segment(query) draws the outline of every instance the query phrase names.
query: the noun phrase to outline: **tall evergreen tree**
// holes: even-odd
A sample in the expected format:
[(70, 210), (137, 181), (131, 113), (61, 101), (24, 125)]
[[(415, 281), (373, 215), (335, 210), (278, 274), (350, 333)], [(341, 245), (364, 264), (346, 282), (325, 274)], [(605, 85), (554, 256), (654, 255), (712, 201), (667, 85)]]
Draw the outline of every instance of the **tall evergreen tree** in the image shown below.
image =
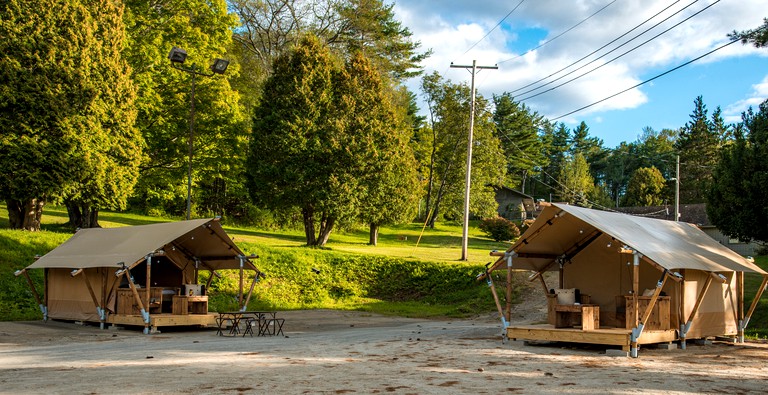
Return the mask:
[(0, 56), (4, 66), (0, 71), (0, 165), (4, 170), (0, 176), (0, 196), (6, 200), (11, 226), (31, 230), (39, 229), (43, 205), (52, 198), (64, 198), (69, 206), (79, 209), (80, 216), (73, 215), (74, 226), (97, 226), (98, 208), (122, 208), (135, 180), (136, 169), (141, 160), (141, 139), (133, 127), (135, 89), (129, 77), (130, 70), (120, 55), (124, 46), (121, 3), (109, 0), (84, 2), (77, 0), (37, 0), (21, 2), (13, 0), (0, 3)]
[(562, 122), (545, 128), (542, 136), (547, 163), (544, 169), (542, 177), (542, 184), (547, 186), (547, 190), (541, 194), (557, 200), (562, 197), (559, 195), (561, 189), (557, 186), (558, 180), (563, 168), (566, 164), (568, 153), (571, 149), (569, 138), (570, 131)]
[(343, 120), (347, 129), (346, 150), (353, 155), (349, 162), (356, 167), (349, 169), (358, 180), (363, 195), (357, 203), (360, 219), (370, 226), (369, 244), (377, 245), (379, 226), (411, 220), (416, 210), (419, 192), (415, 161), (408, 141), (412, 133), (405, 113), (396, 107), (392, 97), (374, 66), (358, 52), (334, 78), (335, 99), (337, 116)]
[(705, 192), (712, 178), (712, 170), (717, 162), (717, 151), (720, 144), (720, 136), (707, 115), (707, 109), (701, 96), (695, 99), (693, 112), (690, 116), (691, 120), (680, 129), (679, 136), (674, 145), (680, 156), (680, 203), (703, 203), (705, 198)]
[(500, 95), (493, 95), (494, 109), (493, 119), (496, 126), (496, 133), (503, 147), (507, 163), (507, 181), (510, 185), (518, 187), (524, 194), (527, 179), (537, 175), (539, 170), (546, 164), (542, 141), (539, 137), (539, 126), (543, 121), (543, 117), (522, 104), (515, 101), (510, 93), (506, 92)]
[(746, 241), (755, 240), (768, 243), (768, 163), (766, 159), (768, 155), (768, 99), (760, 104), (758, 112), (754, 113), (752, 108), (742, 115), (743, 127), (735, 129), (734, 142), (723, 147), (720, 158), (713, 175), (713, 180), (706, 196), (708, 217), (726, 235)]
[[(299, 207), (302, 213), (307, 245), (323, 245), (340, 215), (348, 214), (349, 202), (357, 199), (359, 188), (348, 184), (356, 181), (345, 172), (350, 168), (350, 163), (339, 163), (349, 155), (338, 157), (345, 152), (344, 136), (338, 134), (340, 124), (333, 117), (334, 98), (333, 75), (337, 61), (331, 54), (328, 48), (322, 45), (316, 37), (306, 37), (292, 52), (278, 57), (273, 66), (273, 72), (266, 82), (263, 90), (271, 96), (257, 107), (247, 163), (247, 177), (250, 194), (258, 205), (272, 209)], [(351, 192), (341, 201), (334, 201), (344, 192)], [(319, 235), (315, 228), (317, 219), (320, 225)]]

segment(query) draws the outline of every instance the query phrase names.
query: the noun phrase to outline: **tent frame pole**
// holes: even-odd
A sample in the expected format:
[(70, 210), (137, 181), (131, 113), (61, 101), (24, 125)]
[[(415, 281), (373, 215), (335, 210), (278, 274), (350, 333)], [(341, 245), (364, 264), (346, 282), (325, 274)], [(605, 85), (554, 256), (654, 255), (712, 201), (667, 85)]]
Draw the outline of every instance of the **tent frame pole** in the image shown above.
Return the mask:
[(240, 306), (241, 309), (245, 308), (244, 307), (243, 302), (244, 280), (244, 261), (245, 257), (241, 255), (237, 258), (239, 258), (239, 287), (238, 302)]
[(145, 258), (146, 262), (146, 294), (147, 306), (147, 310), (149, 310), (151, 303), (151, 274), (152, 258), (152, 254), (148, 254)]
[(506, 300), (505, 313), (506, 322), (510, 322), (511, 317), (512, 299), (512, 261), (514, 256), (515, 258), (516, 254), (514, 251), (510, 253), (506, 253), (507, 266), (506, 281), (506, 292), (505, 296)]
[[(43, 321), (47, 322), (48, 318), (48, 314), (47, 307), (42, 301), (39, 294), (36, 289), (26, 269), (22, 269), (15, 272), (14, 274), (17, 278), (19, 275), (23, 275), (43, 315)], [(46, 283), (47, 281), (47, 270), (46, 272)]]

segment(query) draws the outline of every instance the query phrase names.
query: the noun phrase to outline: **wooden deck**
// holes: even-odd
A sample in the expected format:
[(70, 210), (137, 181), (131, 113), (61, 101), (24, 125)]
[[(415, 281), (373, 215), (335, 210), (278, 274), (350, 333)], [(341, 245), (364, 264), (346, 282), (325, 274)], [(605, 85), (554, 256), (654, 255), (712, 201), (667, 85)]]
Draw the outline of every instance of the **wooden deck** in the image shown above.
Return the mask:
[[(165, 314), (150, 314), (150, 327), (156, 329), (161, 327), (176, 326), (216, 326), (215, 316), (217, 318), (217, 313), (197, 314), (188, 314), (184, 315), (163, 313)], [(109, 324), (120, 325), (145, 326), (144, 320), (141, 315), (130, 315), (110, 314), (106, 321)]]
[[(536, 325), (515, 326), (507, 328), (507, 337), (514, 340), (518, 339), (527, 340), (551, 341), (609, 345), (616, 346), (621, 346), (623, 350), (629, 351), (630, 345), (631, 330), (620, 328), (604, 328), (585, 331), (579, 328), (556, 328), (552, 325), (546, 324)], [(646, 344), (666, 343), (678, 340), (676, 330), (645, 330), (637, 341), (640, 345)]]

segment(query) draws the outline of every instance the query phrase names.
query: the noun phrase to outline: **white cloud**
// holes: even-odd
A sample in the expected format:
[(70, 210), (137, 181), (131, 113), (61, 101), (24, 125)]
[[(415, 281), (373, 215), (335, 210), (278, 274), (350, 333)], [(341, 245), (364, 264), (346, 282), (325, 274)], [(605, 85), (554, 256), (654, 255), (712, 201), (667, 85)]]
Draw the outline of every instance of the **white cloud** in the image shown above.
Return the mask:
[(751, 107), (755, 110), (764, 101), (768, 98), (768, 75), (766, 75), (761, 82), (752, 86), (753, 91), (747, 98), (740, 100), (725, 107), (723, 111), (723, 118), (728, 123), (736, 123), (741, 122), (741, 114)]
[[(479, 64), (490, 65), (517, 57), (522, 51), (515, 52), (512, 48), (520, 48), (526, 37), (527, 29), (538, 28), (547, 32), (546, 41), (579, 22), (610, 2), (610, 0), (587, 0), (571, 1), (545, 0), (525, 2), (485, 39), (483, 38), (519, 1), (501, 2), (496, 0), (442, 1), (401, 0), (395, 4), (396, 17), (411, 30), (424, 49), (431, 48), (435, 53), (423, 63), (427, 72), (437, 71), (455, 81), (469, 81), (468, 74), (463, 70), (449, 69), (450, 63), (469, 64), (475, 59)], [(548, 117), (556, 117), (607, 97), (640, 82), (644, 79), (703, 54), (726, 42), (728, 32), (754, 28), (761, 25), (766, 10), (764, 0), (745, 0), (737, 2), (720, 2), (693, 18), (636, 50), (597, 70), (556, 90), (525, 101), (531, 108)], [(659, 0), (627, 0), (616, 2), (565, 35), (526, 55), (500, 64), (497, 71), (485, 71), (478, 76), (478, 90), (486, 95), (514, 90), (555, 72), (609, 42), (668, 6), (671, 2)], [(546, 88), (562, 83), (621, 54), (712, 3), (712, 0), (698, 2), (653, 30), (600, 60)], [(610, 110), (635, 108), (649, 101), (641, 86), (583, 111), (580, 115)], [(735, 44), (702, 60), (712, 62), (731, 57), (754, 55), (768, 56), (768, 51)], [(689, 3), (681, 1), (652, 21), (598, 53), (604, 53)], [(417, 91), (418, 81), (408, 83), (412, 90)], [(733, 103), (734, 112), (744, 103)], [(662, 80), (656, 80), (655, 85), (662, 85)], [(757, 100), (758, 95), (744, 101)]]

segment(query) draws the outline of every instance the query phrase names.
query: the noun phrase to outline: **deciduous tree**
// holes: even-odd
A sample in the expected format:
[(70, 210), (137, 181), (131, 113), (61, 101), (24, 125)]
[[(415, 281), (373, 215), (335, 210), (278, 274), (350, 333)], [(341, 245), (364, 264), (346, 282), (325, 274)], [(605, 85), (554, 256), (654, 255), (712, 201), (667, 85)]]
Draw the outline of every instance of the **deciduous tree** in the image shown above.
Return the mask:
[(664, 200), (662, 193), (665, 186), (665, 180), (660, 171), (654, 167), (643, 167), (636, 170), (630, 180), (628, 185), (624, 203), (625, 206), (657, 206), (662, 204)]

